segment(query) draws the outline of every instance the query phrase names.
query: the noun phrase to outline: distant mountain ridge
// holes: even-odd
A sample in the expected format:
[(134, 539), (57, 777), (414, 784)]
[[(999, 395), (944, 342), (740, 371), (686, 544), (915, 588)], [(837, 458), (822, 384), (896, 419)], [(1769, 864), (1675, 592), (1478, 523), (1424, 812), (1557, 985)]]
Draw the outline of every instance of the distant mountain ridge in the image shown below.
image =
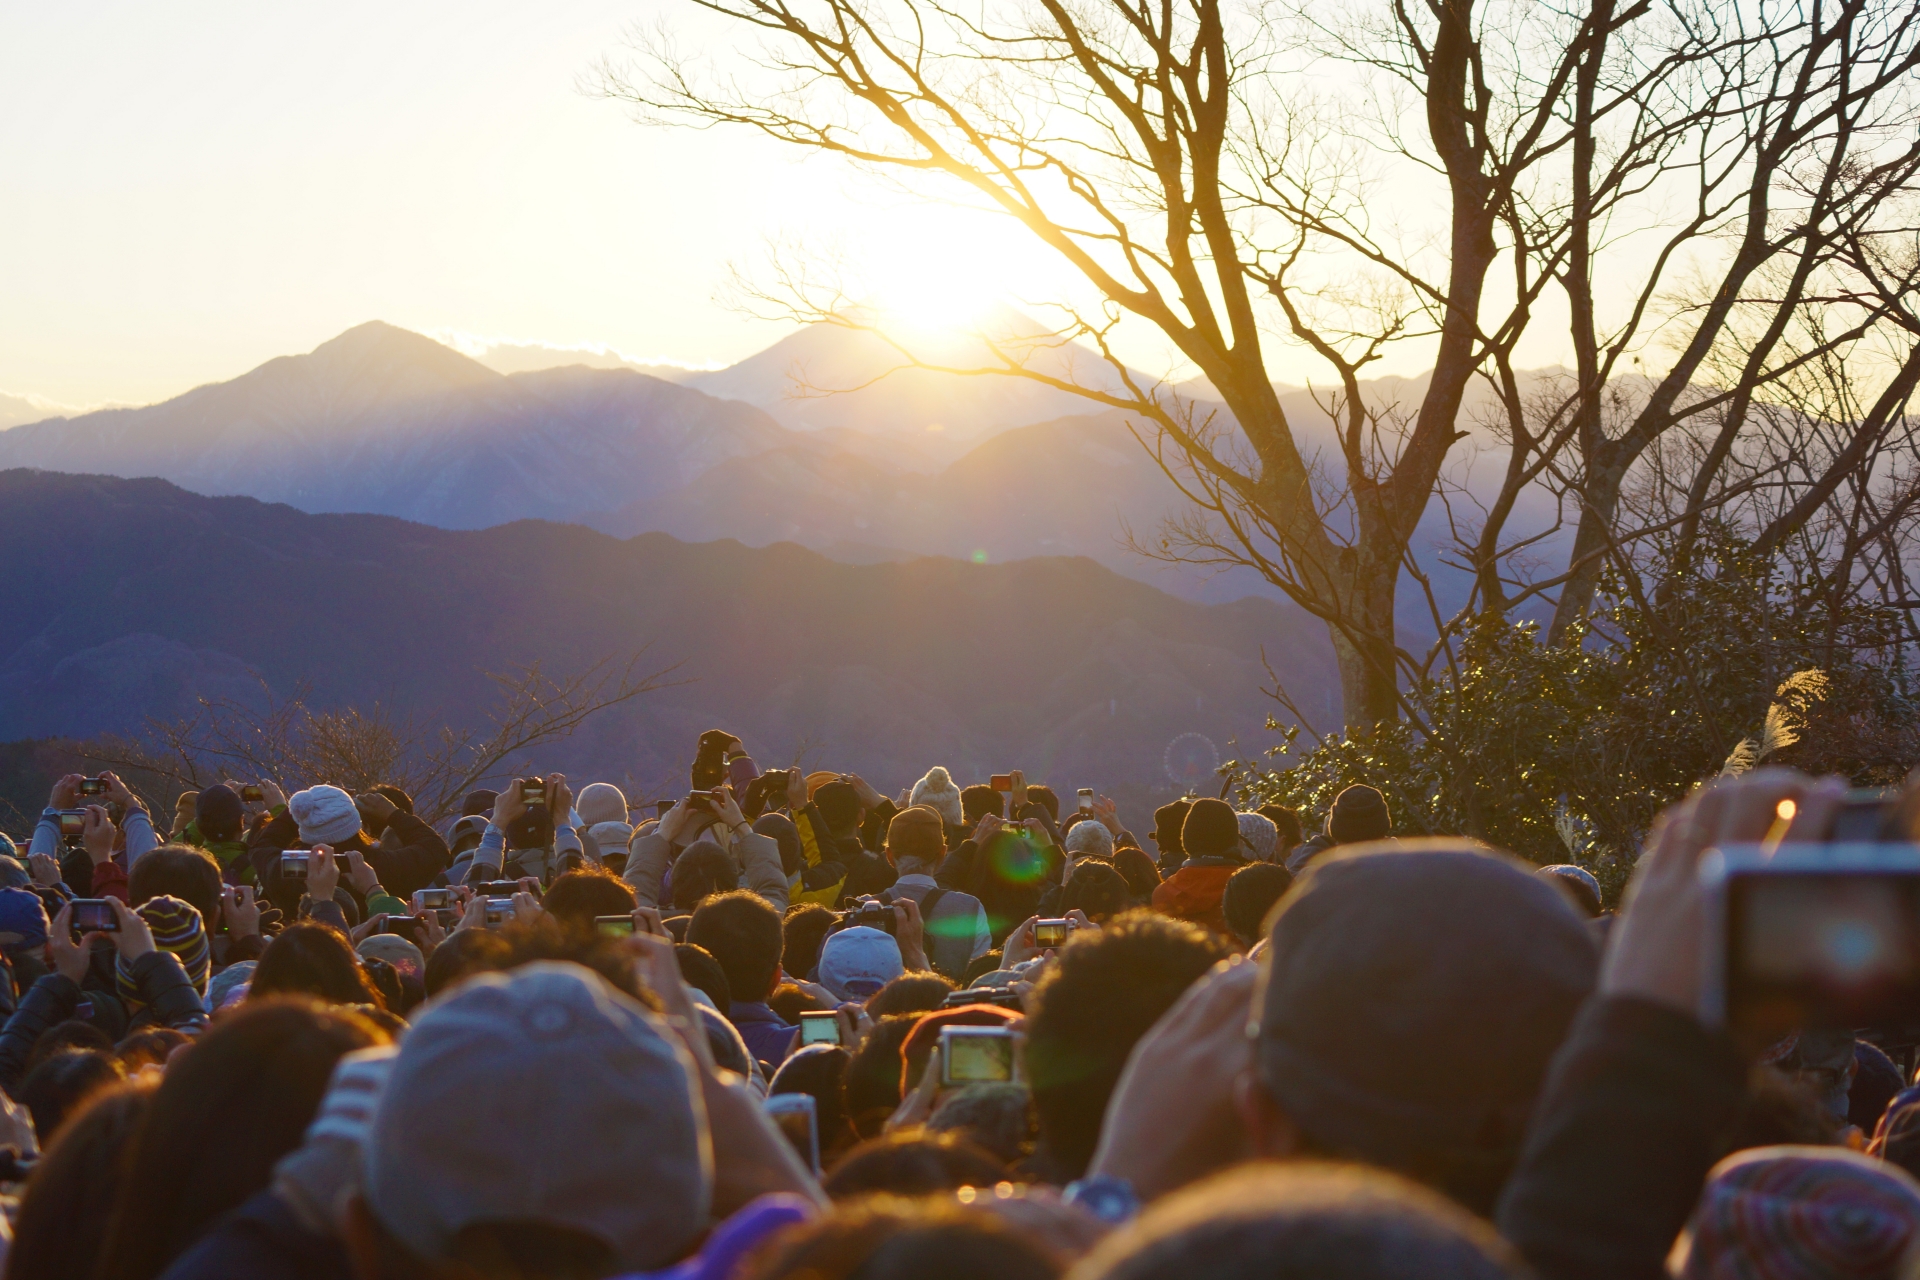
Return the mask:
[(313, 515), (244, 498), (204, 498), (163, 482), (16, 470), (0, 471), (0, 599), (0, 739), (138, 730), (148, 717), (184, 714), (199, 694), (251, 697), (258, 677), (282, 695), (309, 683), (317, 706), (384, 702), (429, 723), (474, 724), (492, 705), (485, 673), (539, 660), (555, 676), (649, 645), (645, 663), (691, 681), (609, 714), (541, 760), (573, 775), (684, 783), (689, 746), (700, 731), (721, 724), (745, 736), (768, 764), (811, 751), (810, 762), (859, 771), (890, 793), (936, 762), (970, 778), (1014, 767), (1079, 784), (1164, 780), (1169, 745), (1197, 733), (1222, 752), (1266, 742), (1263, 652), (1306, 707), (1324, 704), (1335, 679), (1323, 630), (1266, 600), (1203, 607), (1122, 577), (1079, 557), (984, 565), (942, 558), (846, 565), (791, 545), (689, 544), (655, 533), (624, 541), (575, 525), (523, 521), (479, 531), (448, 531), (385, 517)]

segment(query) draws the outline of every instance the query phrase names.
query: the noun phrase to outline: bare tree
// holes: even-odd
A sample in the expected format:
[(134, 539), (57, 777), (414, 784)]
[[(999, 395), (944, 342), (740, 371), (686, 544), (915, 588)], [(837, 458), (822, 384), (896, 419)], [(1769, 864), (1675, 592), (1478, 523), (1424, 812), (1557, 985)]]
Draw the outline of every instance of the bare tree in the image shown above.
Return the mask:
[(77, 749), (109, 767), (139, 771), (193, 790), (226, 779), (270, 778), (293, 787), (328, 781), (357, 793), (383, 782), (397, 785), (414, 798), (417, 814), (433, 822), (455, 813), (469, 790), (527, 763), (528, 752), (570, 736), (592, 717), (673, 684), (670, 670), (640, 675), (640, 653), (621, 664), (609, 658), (568, 679), (556, 681), (545, 676), (537, 663), (506, 674), (489, 674), (499, 693), (483, 728), (423, 727), (384, 704), (321, 711), (308, 705), (304, 688), (283, 699), (264, 686), (260, 702), (201, 698), (197, 712), (178, 721), (152, 722), (145, 740), (83, 746)]
[[(975, 11), (931, 0), (689, 0), (762, 39), (752, 73), (704, 69), (660, 36), (639, 39), (642, 67), (605, 66), (597, 85), (650, 120), (739, 127), (888, 174), (913, 191), (964, 201), (1013, 219), (1068, 264), (1104, 301), (1093, 311), (1060, 305), (1058, 325), (986, 341), (982, 360), (945, 364), (901, 347), (902, 365), (1030, 379), (1127, 412), (1160, 465), (1197, 503), (1155, 541), (1160, 555), (1250, 565), (1329, 626), (1350, 727), (1402, 714), (1401, 679), (1421, 661), (1395, 644), (1395, 602), (1415, 531), (1440, 483), (1471, 380), (1484, 374), (1508, 404), (1509, 483), (1479, 526), (1472, 558), (1483, 608), (1506, 609), (1504, 520), (1519, 489), (1557, 476), (1581, 526), (1569, 569), (1532, 593), (1561, 588), (1561, 611), (1577, 616), (1614, 529), (1623, 478), (1654, 439), (1705, 411), (1689, 389), (1735, 317), (1765, 303), (1746, 287), (1771, 263), (1797, 254), (1819, 268), (1911, 175), (1886, 148), (1911, 87), (1911, 6), (1885, 0), (1760, 7), (1595, 0), (1574, 7), (1480, 0), (1256, 9), (1208, 0), (1037, 0)], [(1602, 412), (1622, 367), (1678, 321), (1660, 312), (1693, 250), (1734, 244), (1710, 302), (1693, 315), (1678, 359), (1616, 435)], [(1551, 290), (1567, 297), (1579, 369), (1567, 403), (1541, 416), (1523, 405), (1514, 356)], [(1126, 366), (1113, 346), (1123, 324), (1156, 329), (1218, 399), (1196, 400)], [(1330, 369), (1323, 423), (1290, 421), (1268, 366), (1279, 347), (1300, 349)], [(841, 292), (789, 269), (770, 290), (798, 317), (878, 330)], [(1415, 405), (1370, 403), (1361, 375), (1399, 350), (1426, 352), (1432, 369)], [(1768, 347), (1726, 394), (1741, 415), (1780, 364)], [(1593, 282), (1636, 269), (1625, 318), (1608, 325)], [(1087, 344), (1107, 361), (1096, 379), (1058, 358), (1070, 344)], [(1813, 271), (1776, 308), (1789, 317), (1812, 298)], [(1649, 226), (1667, 231), (1651, 257), (1624, 243)], [(1360, 88), (1330, 95), (1330, 66)], [(1795, 182), (1802, 199), (1789, 210), (1772, 197)]]

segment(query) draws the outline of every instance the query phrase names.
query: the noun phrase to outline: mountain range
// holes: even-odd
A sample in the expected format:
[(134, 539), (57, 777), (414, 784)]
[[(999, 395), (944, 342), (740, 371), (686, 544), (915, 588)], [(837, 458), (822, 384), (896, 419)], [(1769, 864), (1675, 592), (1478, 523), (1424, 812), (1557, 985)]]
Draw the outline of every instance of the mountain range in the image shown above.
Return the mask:
[(680, 682), (605, 714), (535, 763), (581, 776), (625, 778), (636, 795), (683, 780), (695, 735), (718, 724), (740, 734), (763, 761), (856, 770), (890, 792), (937, 762), (968, 778), (1017, 767), (1065, 786), (1165, 781), (1170, 758), (1264, 744), (1263, 655), (1308, 707), (1328, 700), (1335, 679), (1324, 631), (1297, 613), (1260, 598), (1205, 606), (1127, 579), (1081, 556), (982, 564), (944, 557), (848, 565), (787, 543), (755, 548), (732, 539), (691, 544), (658, 532), (622, 539), (576, 524), (521, 520), (480, 530), (448, 530), (380, 515), (311, 514), (246, 497), (203, 497), (161, 480), (0, 470), (0, 694), (0, 739), (139, 731), (149, 718), (184, 715), (202, 695), (257, 699), (263, 683), (282, 697), (304, 687), (316, 707), (394, 705), (426, 724), (482, 725), (493, 705), (489, 675), (538, 661), (554, 677), (645, 648), (643, 664)]

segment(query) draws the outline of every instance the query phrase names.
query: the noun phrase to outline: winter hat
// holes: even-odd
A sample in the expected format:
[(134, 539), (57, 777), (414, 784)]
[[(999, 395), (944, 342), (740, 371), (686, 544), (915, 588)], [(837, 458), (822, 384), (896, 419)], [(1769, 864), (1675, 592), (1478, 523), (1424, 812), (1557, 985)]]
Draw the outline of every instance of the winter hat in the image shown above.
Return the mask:
[(947, 770), (936, 765), (912, 787), (909, 798), (910, 805), (932, 808), (949, 827), (962, 827), (965, 823), (960, 790), (953, 782)]
[(1242, 857), (1238, 816), (1225, 801), (1204, 797), (1191, 803), (1185, 815), (1181, 830), (1181, 846), (1188, 857)]
[(1182, 853), (1181, 834), (1183, 823), (1192, 803), (1185, 800), (1176, 800), (1160, 807), (1154, 812), (1155, 826), (1153, 837), (1157, 847), (1164, 854)]
[(802, 844), (798, 829), (792, 819), (782, 813), (766, 813), (752, 823), (752, 828), (756, 833), (774, 839), (779, 849), (784, 872), (789, 876), (797, 875), (805, 864)]
[(27, 888), (8, 888), (0, 891), (0, 951), (45, 947), (49, 934), (49, 919), (40, 896)]
[(1004, 817), (1004, 804), (1001, 793), (988, 786), (975, 784), (960, 791), (960, 799), (963, 821), (962, 825), (972, 826), (981, 817), (988, 814)]
[(823, 945), (817, 967), (820, 983), (842, 1002), (863, 1002), (905, 971), (900, 949), (894, 937), (880, 930), (865, 926), (857, 926), (829, 934)]
[(386, 933), (374, 933), (363, 939), (356, 947), (356, 951), (362, 958), (383, 960), (402, 973), (411, 973), (416, 976), (424, 974), (425, 957), (418, 947), (402, 935)]
[(203, 839), (226, 842), (238, 839), (245, 821), (245, 811), (239, 796), (230, 788), (223, 784), (215, 784), (200, 791), (195, 798), (194, 823)]
[[(477, 975), (425, 1007), (405, 1036), (365, 1139), (363, 1181), (368, 1205), (385, 1228), (424, 1262), (444, 1262), (465, 1227), (504, 1219), (551, 1224), (599, 1239), (611, 1250), (606, 1273), (654, 1270), (680, 1257), (709, 1225), (714, 1160), (695, 1065), (663, 1019), (577, 964), (535, 961), (509, 972)], [(645, 1141), (608, 1142), (609, 1134), (645, 1134)], [(564, 1091), (531, 1087), (565, 1079)]]
[(244, 1000), (250, 986), (250, 982), (258, 961), (248, 960), (230, 965), (210, 979), (207, 1001), (211, 1013)]
[(1562, 893), (1520, 863), (1464, 841), (1426, 841), (1322, 856), (1294, 885), (1273, 917), (1255, 1001), (1257, 1069), (1266, 1089), (1317, 1150), (1331, 1157), (1419, 1173), (1477, 1212), (1487, 1213), (1512, 1163), (1552, 1057), (1596, 980), (1598, 956), (1585, 922)]
[(830, 830), (839, 830), (855, 825), (859, 821), (860, 807), (858, 796), (852, 784), (836, 779), (821, 786), (813, 793), (812, 802)]
[(1072, 856), (1093, 856), (1112, 858), (1114, 851), (1113, 837), (1104, 824), (1095, 819), (1087, 818), (1076, 822), (1064, 835), (1065, 851)]
[[(208, 937), (198, 910), (184, 901), (168, 896), (157, 896), (134, 909), (148, 925), (157, 949), (172, 953), (180, 962), (196, 991), (204, 998), (208, 991), (211, 964)], [(116, 956), (117, 989), (120, 995), (132, 1007), (139, 1003), (139, 989), (124, 958)]]
[(1602, 907), (1601, 888), (1597, 879), (1588, 870), (1573, 864), (1556, 864), (1540, 867), (1535, 874), (1556, 883), (1571, 894), (1583, 912), (1590, 918), (1600, 916)]
[(1748, 1149), (1723, 1160), (1708, 1177), (1684, 1243), (1685, 1261), (1677, 1273), (1686, 1280), (1869, 1280), (1907, 1276), (1920, 1238), (1920, 1183), (1903, 1170), (1843, 1148), (1778, 1146)]
[(940, 815), (929, 806), (915, 805), (896, 813), (889, 823), (886, 839), (886, 850), (898, 871), (906, 863), (914, 863), (928, 875), (939, 867), (946, 853), (943, 823)]
[[(490, 817), (486, 815), (467, 815), (457, 820), (449, 830), (447, 836), (447, 843), (451, 852), (456, 855), (470, 848), (477, 847), (490, 823)], [(473, 843), (463, 846), (463, 842), (470, 839)]]
[(1374, 788), (1361, 783), (1344, 788), (1336, 797), (1328, 819), (1327, 832), (1337, 844), (1361, 843), (1385, 838), (1391, 832), (1391, 820), (1384, 796)]
[(628, 804), (623, 792), (615, 785), (608, 783), (594, 783), (584, 788), (576, 799), (574, 807), (581, 822), (589, 826), (605, 823), (626, 823), (628, 819)]
[(20, 857), (8, 857), (0, 858), (0, 889), (30, 888), (33, 883), (31, 874), (22, 859), (26, 856), (23, 850)]
[(0, 857), (11, 859), (20, 859), (23, 855), (20, 849), (9, 836), (0, 832)]
[(1246, 849), (1246, 855), (1251, 861), (1269, 862), (1273, 859), (1278, 838), (1278, 827), (1268, 818), (1258, 813), (1241, 812), (1236, 815), (1240, 837)]
[(463, 801), (461, 813), (462, 817), (490, 815), (497, 800), (498, 792), (486, 789), (481, 789), (469, 792)]
[(288, 801), (288, 812), (298, 826), (299, 838), (311, 845), (318, 844), (337, 845), (350, 839), (361, 831), (361, 818), (351, 796), (340, 788), (322, 784), (295, 793)]

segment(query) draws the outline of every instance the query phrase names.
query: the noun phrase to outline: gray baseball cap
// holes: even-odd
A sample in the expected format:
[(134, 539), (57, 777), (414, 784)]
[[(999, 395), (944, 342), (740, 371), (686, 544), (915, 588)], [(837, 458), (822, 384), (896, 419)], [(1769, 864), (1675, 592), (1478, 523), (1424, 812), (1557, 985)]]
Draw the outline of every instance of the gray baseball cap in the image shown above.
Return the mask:
[(409, 1029), (380, 1102), (366, 1150), (366, 1203), (390, 1233), (425, 1261), (447, 1261), (458, 1233), (473, 1224), (536, 1223), (568, 1228), (606, 1242), (620, 1271), (653, 1270), (679, 1258), (708, 1225), (713, 1172), (711, 1145), (695, 1064), (663, 1020), (582, 966), (541, 962), (473, 978), (425, 1008)]

